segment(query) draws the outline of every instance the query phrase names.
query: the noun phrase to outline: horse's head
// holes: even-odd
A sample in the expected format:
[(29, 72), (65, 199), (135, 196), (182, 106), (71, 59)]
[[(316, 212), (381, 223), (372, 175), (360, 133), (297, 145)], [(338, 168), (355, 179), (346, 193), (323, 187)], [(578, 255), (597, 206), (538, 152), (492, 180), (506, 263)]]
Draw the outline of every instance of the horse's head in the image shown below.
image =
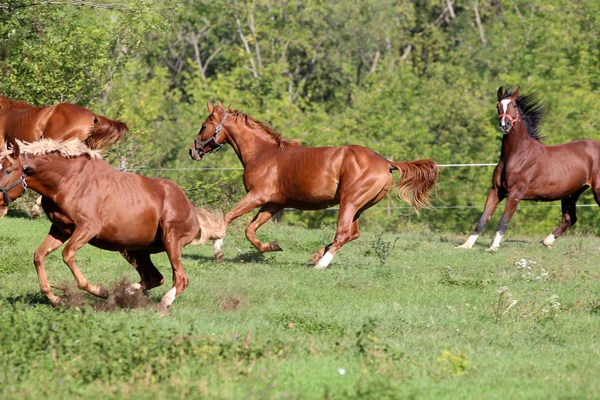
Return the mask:
[(0, 154), (3, 154), (0, 159), (0, 206), (7, 206), (10, 202), (23, 195), (27, 186), (25, 179), (25, 170), (27, 167), (26, 154), (24, 154), (24, 161), (22, 162), (20, 158), (20, 149), (18, 143), (15, 141), (10, 141), (11, 150)]
[(519, 111), (517, 101), (519, 93), (519, 88), (512, 93), (508, 90), (504, 92), (501, 86), (497, 91), (498, 101), (497, 107), (498, 109), (499, 126), (505, 136), (508, 134), (519, 118)]
[(207, 106), (209, 115), (203, 123), (197, 136), (189, 149), (190, 157), (194, 160), (201, 160), (204, 155), (220, 150), (227, 142), (227, 136), (224, 132), (224, 124), (229, 113), (225, 111), (220, 101), (215, 108), (208, 101)]

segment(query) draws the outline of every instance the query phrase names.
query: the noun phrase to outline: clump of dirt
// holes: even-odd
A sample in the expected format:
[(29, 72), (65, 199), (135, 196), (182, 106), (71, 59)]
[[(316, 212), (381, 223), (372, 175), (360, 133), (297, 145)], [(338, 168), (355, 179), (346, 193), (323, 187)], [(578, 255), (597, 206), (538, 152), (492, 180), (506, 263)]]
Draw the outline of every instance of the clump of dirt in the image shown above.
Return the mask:
[(101, 311), (113, 311), (121, 309), (130, 309), (147, 308), (151, 306), (152, 302), (150, 295), (141, 291), (132, 291), (127, 289), (133, 284), (124, 277), (121, 281), (114, 283), (109, 293), (109, 297), (105, 301), (99, 300), (94, 308)]
[(148, 294), (140, 291), (135, 291), (127, 290), (132, 283), (126, 277), (119, 281), (112, 283), (109, 292), (109, 297), (106, 299), (99, 298), (79, 289), (74, 282), (62, 283), (53, 287), (63, 292), (61, 295), (61, 303), (67, 308), (81, 308), (85, 306), (91, 306), (94, 310), (110, 312), (114, 311), (144, 308), (149, 308), (152, 304), (152, 300)]
[(232, 297), (226, 296), (228, 297), (222, 297), (218, 298), (218, 302), (219, 310), (222, 312), (231, 312), (235, 311), (241, 306), (244, 304), (242, 300), (240, 298), (236, 297)]

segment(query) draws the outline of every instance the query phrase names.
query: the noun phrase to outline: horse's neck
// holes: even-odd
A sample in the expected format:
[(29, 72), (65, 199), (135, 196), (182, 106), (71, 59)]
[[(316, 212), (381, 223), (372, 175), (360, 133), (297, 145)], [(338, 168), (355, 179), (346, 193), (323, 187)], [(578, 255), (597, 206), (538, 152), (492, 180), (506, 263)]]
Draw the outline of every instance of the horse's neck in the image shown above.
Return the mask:
[(278, 144), (267, 133), (243, 127), (234, 130), (232, 129), (230, 134), (231, 144), (244, 167), (252, 162), (266, 151), (278, 149)]
[(57, 194), (62, 186), (61, 183), (65, 180), (70, 180), (73, 174), (75, 159), (69, 160), (59, 156), (49, 154), (36, 156), (32, 155), (28, 155), (28, 165), (34, 172), (26, 177), (26, 183), (31, 189), (43, 196), (51, 197)]
[(538, 144), (538, 141), (532, 138), (528, 135), (527, 131), (523, 122), (519, 120), (509, 134), (503, 137), (502, 152), (503, 157), (507, 157), (518, 152), (524, 151), (528, 151), (529, 148)]
[(14, 101), (6, 97), (2, 96), (0, 96), (0, 110), (6, 110), (17, 107), (30, 107), (29, 103), (18, 101)]

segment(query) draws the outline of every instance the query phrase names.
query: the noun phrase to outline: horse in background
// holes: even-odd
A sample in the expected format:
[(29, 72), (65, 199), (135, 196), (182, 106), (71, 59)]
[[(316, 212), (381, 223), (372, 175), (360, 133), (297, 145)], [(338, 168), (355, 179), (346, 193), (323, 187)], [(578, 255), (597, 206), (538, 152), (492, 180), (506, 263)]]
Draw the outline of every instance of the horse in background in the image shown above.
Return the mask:
[[(128, 128), (126, 124), (120, 121), (113, 120), (97, 114), (79, 105), (64, 103), (51, 106), (35, 107), (24, 101), (13, 101), (0, 95), (0, 151), (5, 150), (4, 143), (8, 140), (19, 140), (30, 143), (37, 141), (42, 138), (67, 141), (73, 138), (83, 142), (91, 149), (105, 149), (120, 140), (124, 134), (128, 132)], [(0, 207), (0, 218), (7, 213), (7, 207)], [(34, 215), (39, 213), (39, 209), (36, 204), (33, 211)]]
[(63, 251), (63, 259), (73, 273), (79, 288), (99, 297), (108, 298), (108, 292), (102, 285), (90, 284), (80, 271), (75, 261), (76, 252), (87, 243), (105, 250), (119, 251), (127, 261), (135, 267), (141, 278), (140, 283), (134, 283), (127, 290), (131, 292), (148, 290), (163, 284), (164, 278), (151, 261), (150, 255), (166, 251), (173, 270), (173, 286), (163, 297), (158, 307), (159, 312), (164, 313), (189, 284), (182, 263), (182, 247), (194, 241), (198, 244), (224, 237), (225, 229), (222, 219), (216, 218), (206, 210), (195, 208), (180, 188), (170, 180), (143, 176), (116, 170), (103, 160), (98, 151), (90, 149), (77, 140), (58, 142), (46, 139), (28, 144), (14, 143), (11, 150), (0, 154), (0, 205), (5, 205), (21, 195), (27, 187), (42, 195), (42, 206), (52, 224), (48, 235), (35, 253), (34, 260), (41, 290), (55, 307), (60, 304), (60, 297), (53, 294), (46, 273), (44, 263), (46, 256), (68, 241)]
[[(398, 170), (402, 176), (395, 186), (400, 197), (418, 209), (428, 204), (428, 194), (437, 181), (438, 172), (437, 165), (431, 160), (422, 160), (410, 162), (391, 162), (370, 149), (360, 146), (322, 147), (311, 148), (284, 139), (268, 125), (236, 110), (225, 111), (220, 101), (216, 107), (207, 103), (209, 114), (188, 151), (193, 160), (201, 160), (203, 156), (221, 148), (227, 143), (232, 146), (244, 168), (243, 180), (247, 194), (225, 217), (225, 225), (229, 224), (238, 217), (258, 207), (261, 209), (246, 229), (246, 237), (260, 253), (282, 250), (277, 242), (263, 243), (254, 235), (257, 229), (283, 208), (292, 207), (303, 210), (323, 209), (339, 204), (340, 208), (334, 241), (318, 250), (308, 262), (318, 269), (325, 269), (343, 245), (359, 237), (358, 221), (361, 214), (384, 198), (393, 185), (393, 171)], [(215, 241), (215, 256), (220, 260), (223, 254), (220, 248), (223, 240)]]
[(501, 200), (508, 199), (492, 245), (488, 250), (496, 251), (520, 200), (545, 201), (561, 200), (562, 218), (557, 228), (541, 242), (550, 249), (556, 239), (577, 221), (576, 212), (576, 203), (579, 197), (588, 187), (592, 188), (595, 200), (600, 206), (600, 142), (592, 140), (577, 140), (563, 144), (551, 146), (543, 144), (539, 133), (540, 125), (546, 109), (535, 93), (524, 95), (519, 95), (519, 89), (514, 91), (500, 87), (497, 93), (498, 102), (497, 106), (499, 125), (503, 135), (500, 159), (494, 171), (492, 179), (492, 187), (488, 194), (483, 213), (472, 234), (460, 248), (471, 249)]

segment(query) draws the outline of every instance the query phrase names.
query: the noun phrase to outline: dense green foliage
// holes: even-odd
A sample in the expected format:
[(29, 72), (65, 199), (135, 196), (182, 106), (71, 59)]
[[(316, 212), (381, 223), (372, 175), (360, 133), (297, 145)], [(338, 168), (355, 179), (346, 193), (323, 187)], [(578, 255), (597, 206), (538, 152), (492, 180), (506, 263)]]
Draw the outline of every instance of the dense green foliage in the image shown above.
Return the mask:
[[(499, 86), (521, 86), (523, 91), (537, 90), (546, 101), (549, 109), (542, 133), (550, 145), (578, 138), (598, 138), (599, 102), (600, 3), (594, 0), (567, 2), (557, 0), (403, 1), (311, 0), (230, 2), (226, 0), (161, 2), (134, 0), (97, 2), (97, 6), (37, 5), (34, 0), (9, 1), (0, 6), (0, 93), (39, 104), (51, 104), (58, 101), (79, 102), (126, 121), (134, 132), (110, 156), (115, 163), (124, 156), (132, 167), (240, 167), (231, 149), (193, 164), (186, 151), (206, 114), (205, 102), (219, 100), (260, 119), (269, 121), (288, 138), (302, 139), (306, 145), (363, 144), (396, 161), (430, 157), (441, 163), (489, 163), (498, 160), (501, 135), (496, 126), (495, 92)], [(479, 215), (490, 183), (492, 168), (443, 168), (440, 178), (437, 206), (475, 206), (464, 209), (441, 208), (423, 215), (421, 221), (441, 230), (471, 231)], [(215, 202), (226, 208), (242, 195), (241, 172), (147, 172), (174, 178), (200, 203)], [(548, 233), (560, 219), (559, 204), (555, 208), (522, 206), (517, 213), (521, 222), (510, 229), (539, 234)], [(415, 214), (407, 209), (387, 209), (383, 202), (380, 209), (365, 213), (365, 222), (392, 230), (403, 228)], [(333, 212), (287, 213), (285, 221), (313, 227), (336, 220)], [(586, 213), (578, 229), (599, 231), (599, 213)], [(594, 203), (589, 193), (580, 203)], [(405, 206), (389, 199), (392, 208)]]
[[(243, 235), (244, 223), (233, 224), (225, 244), (226, 262), (214, 265), (211, 246), (184, 248), (183, 260), (191, 285), (173, 304), (170, 315), (161, 319), (153, 308), (100, 313), (89, 307), (54, 310), (39, 290), (31, 255), (46, 233), (49, 222), (5, 217), (0, 238), (0, 395), (2, 399), (23, 398), (257, 398), (335, 398), (426, 398), (496, 399), (517, 398), (595, 398), (600, 388), (596, 372), (599, 368), (600, 285), (595, 238), (574, 235), (558, 241), (552, 251), (535, 242), (507, 242), (499, 253), (487, 253), (483, 244), (470, 251), (455, 250), (459, 238), (426, 231), (399, 234), (370, 232), (343, 248), (326, 271), (316, 271), (302, 266), (312, 253), (333, 236), (333, 226), (318, 230), (267, 224), (264, 236), (278, 241), (286, 251), (259, 257)], [(78, 254), (77, 261), (88, 280), (109, 286), (124, 276), (131, 281), (137, 279), (135, 271), (120, 255), (86, 246)], [(48, 256), (47, 265), (50, 282), (58, 286), (74, 282), (58, 251)], [(172, 283), (169, 277), (163, 287), (151, 291), (155, 306)], [(167, 258), (163, 255), (154, 258), (163, 275), (170, 277)]]

